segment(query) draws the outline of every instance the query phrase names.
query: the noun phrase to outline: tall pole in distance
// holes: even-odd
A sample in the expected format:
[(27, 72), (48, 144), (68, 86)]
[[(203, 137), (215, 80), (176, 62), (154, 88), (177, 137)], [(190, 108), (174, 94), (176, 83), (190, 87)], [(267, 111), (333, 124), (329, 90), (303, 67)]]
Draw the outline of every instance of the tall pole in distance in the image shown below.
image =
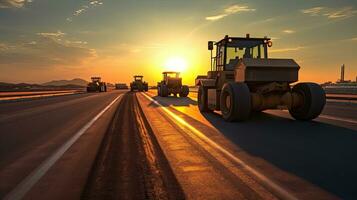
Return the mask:
[(212, 56), (213, 54), (212, 50), (210, 50), (211, 52), (211, 71), (213, 71), (213, 60)]
[(344, 63), (341, 67), (341, 73), (340, 82), (344, 82), (344, 76), (345, 68)]

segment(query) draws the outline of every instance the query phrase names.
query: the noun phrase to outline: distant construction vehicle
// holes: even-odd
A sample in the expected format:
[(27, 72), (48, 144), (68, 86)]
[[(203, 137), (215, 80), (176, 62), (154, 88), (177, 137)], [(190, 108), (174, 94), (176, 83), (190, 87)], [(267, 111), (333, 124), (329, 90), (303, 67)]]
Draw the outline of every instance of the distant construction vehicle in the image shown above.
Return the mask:
[(134, 81), (130, 83), (130, 87), (131, 91), (148, 91), (148, 83), (144, 81), (143, 80), (143, 76), (141, 75), (135, 75), (134, 77)]
[(178, 93), (180, 97), (187, 97), (189, 93), (189, 87), (186, 85), (182, 85), (182, 78), (178, 76), (181, 74), (178, 72), (163, 72), (163, 80), (159, 82), (157, 86), (158, 96), (166, 97), (172, 94), (176, 97)]
[(93, 82), (88, 83), (87, 88), (86, 87), (88, 93), (89, 92), (105, 92), (107, 91), (107, 87), (106, 83), (101, 81), (101, 77), (91, 77), (91, 81)]
[[(232, 37), (226, 36), (221, 40), (217, 42), (208, 41), (208, 49), (211, 51), (211, 69), (204, 78), (201, 76), (196, 79), (196, 83), (199, 87), (198, 92), (198, 107), (201, 112), (209, 112), (215, 110), (220, 110), (225, 121), (240, 121), (248, 119), (252, 113), (262, 111), (268, 109), (275, 109), (282, 106), (287, 107), (293, 118), (300, 120), (311, 120), (319, 116), (323, 109), (326, 101), (325, 97), (325, 93), (321, 86), (315, 83), (298, 83), (294, 86), (290, 85), (298, 80), (299, 65), (292, 59), (274, 59), (268, 58), (268, 47), (272, 47), (272, 41), (268, 38), (251, 38), (248, 33), (246, 37)], [(216, 50), (215, 56), (212, 55), (214, 45)]]
[(119, 90), (128, 89), (130, 88), (126, 85), (128, 84), (122, 83), (116, 83), (115, 85), (115, 89)]

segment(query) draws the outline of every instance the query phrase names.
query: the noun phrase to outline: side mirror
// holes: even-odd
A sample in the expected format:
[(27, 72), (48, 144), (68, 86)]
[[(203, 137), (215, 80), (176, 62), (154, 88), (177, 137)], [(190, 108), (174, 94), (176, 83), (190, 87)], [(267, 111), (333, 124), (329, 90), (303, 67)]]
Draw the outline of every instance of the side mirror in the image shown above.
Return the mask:
[(214, 46), (213, 42), (214, 41), (208, 41), (208, 50), (213, 50), (213, 44)]

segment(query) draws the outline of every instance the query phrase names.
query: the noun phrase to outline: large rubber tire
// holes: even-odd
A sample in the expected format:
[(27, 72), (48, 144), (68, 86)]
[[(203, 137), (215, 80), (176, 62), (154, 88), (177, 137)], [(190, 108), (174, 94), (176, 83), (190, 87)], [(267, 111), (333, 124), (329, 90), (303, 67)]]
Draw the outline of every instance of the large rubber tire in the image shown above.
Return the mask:
[(243, 121), (248, 119), (251, 113), (251, 98), (250, 91), (246, 83), (240, 83), (230, 82), (225, 84), (224, 84), (220, 97), (220, 106), (223, 118), (227, 121), (231, 122), (234, 121)]
[(161, 96), (163, 97), (167, 97), (169, 92), (167, 86), (168, 85), (161, 85), (160, 89), (161, 87)]
[(208, 89), (202, 86), (199, 86), (198, 91), (198, 107), (201, 112), (208, 112), (212, 111), (208, 108)]
[(187, 97), (189, 93), (189, 87), (187, 85), (183, 85), (181, 89), (181, 92), (179, 94), (180, 97)]
[(156, 95), (161, 96), (161, 89), (159, 85), (157, 88), (157, 92), (158, 94)]
[(292, 92), (300, 93), (303, 97), (304, 101), (303, 105), (298, 107), (289, 109), (291, 116), (298, 120), (311, 120), (319, 116), (321, 113), (326, 103), (326, 96), (324, 91), (321, 86), (315, 83), (298, 83), (293, 87)]

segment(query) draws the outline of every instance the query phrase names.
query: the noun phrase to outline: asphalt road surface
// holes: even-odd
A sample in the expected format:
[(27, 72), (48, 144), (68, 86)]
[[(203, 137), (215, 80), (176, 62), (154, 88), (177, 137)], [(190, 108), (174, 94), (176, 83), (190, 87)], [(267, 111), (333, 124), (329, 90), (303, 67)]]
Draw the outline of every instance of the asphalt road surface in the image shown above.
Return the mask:
[[(28, 101), (0, 104), (0, 188), (0, 198), (6, 195), (27, 176), (49, 157), (67, 141), (76, 134), (91, 120), (122, 92), (112, 92), (106, 93), (85, 94), (65, 96)], [(101, 132), (105, 132), (108, 125), (112, 117), (110, 114), (116, 109), (112, 109), (103, 116), (86, 132), (96, 132), (91, 135), (89, 134), (81, 138), (93, 137), (90, 142), (97, 143), (100, 138)], [(78, 159), (90, 159), (90, 154), (96, 154), (95, 148), (87, 148), (88, 154), (89, 155)], [(79, 162), (79, 165), (74, 167), (81, 167)]]
[(228, 123), (223, 121), (219, 113), (202, 114), (197, 110), (196, 94), (192, 93), (188, 98), (157, 97), (155, 90), (144, 93), (134, 93), (123, 91), (113, 91), (105, 93), (82, 94), (0, 104), (0, 198), (11, 199), (199, 199), (356, 199), (357, 162), (354, 158), (357, 153), (357, 104), (350, 102), (328, 102), (321, 116), (312, 122), (302, 122), (291, 119), (288, 112), (281, 110), (270, 110), (253, 116), (249, 121), (240, 123)]

